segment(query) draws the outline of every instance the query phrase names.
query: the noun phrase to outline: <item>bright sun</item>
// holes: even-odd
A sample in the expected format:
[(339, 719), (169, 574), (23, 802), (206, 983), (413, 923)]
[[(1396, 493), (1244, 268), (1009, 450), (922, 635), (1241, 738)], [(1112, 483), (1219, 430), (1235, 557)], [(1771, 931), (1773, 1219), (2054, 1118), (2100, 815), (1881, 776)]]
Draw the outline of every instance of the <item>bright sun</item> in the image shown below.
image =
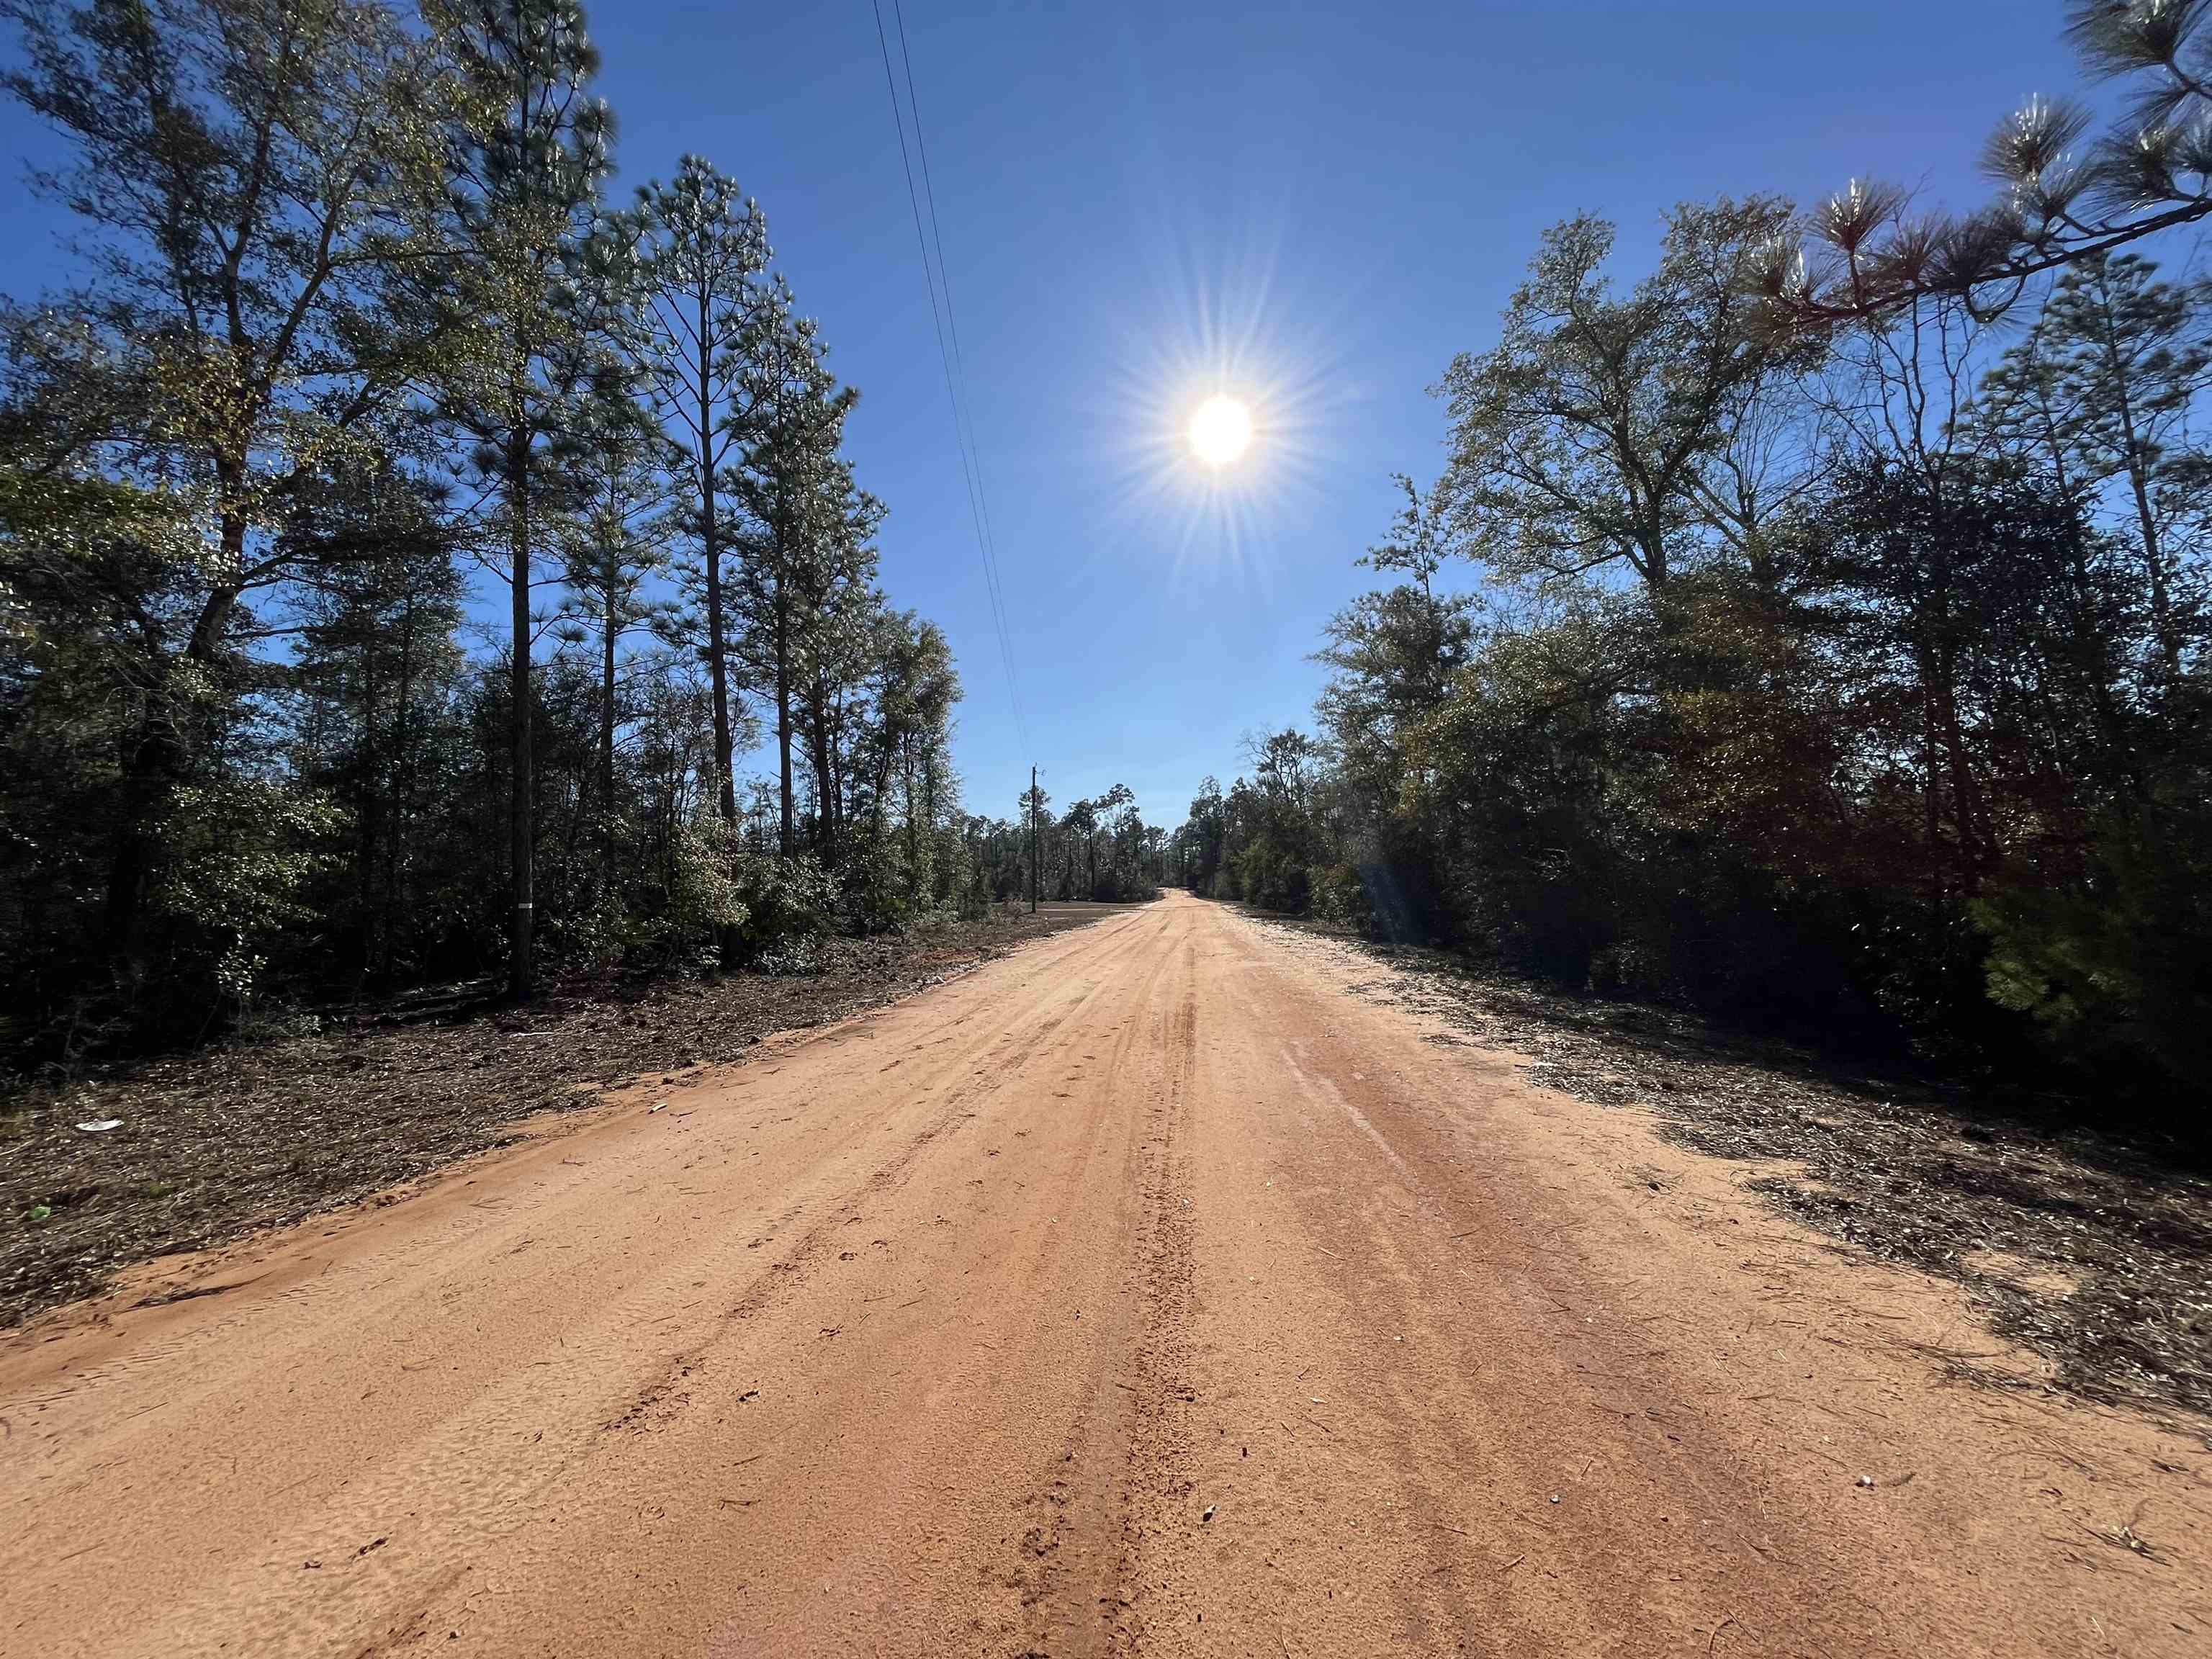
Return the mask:
[(1200, 405), (1191, 421), (1188, 435), (1193, 452), (1206, 465), (1218, 470), (1238, 459), (1249, 447), (1253, 434), (1250, 413), (1245, 404), (1227, 396), (1215, 395)]

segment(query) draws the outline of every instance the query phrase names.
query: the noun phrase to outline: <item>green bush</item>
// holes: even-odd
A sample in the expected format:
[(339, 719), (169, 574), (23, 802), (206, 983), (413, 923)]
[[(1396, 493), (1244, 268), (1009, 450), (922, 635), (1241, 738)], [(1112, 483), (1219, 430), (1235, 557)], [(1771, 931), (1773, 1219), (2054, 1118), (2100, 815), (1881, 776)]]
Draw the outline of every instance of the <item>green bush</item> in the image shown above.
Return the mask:
[(1348, 862), (1339, 862), (1322, 870), (1312, 885), (1311, 898), (1314, 914), (1326, 921), (1368, 933), (1376, 932), (1376, 915), (1358, 866)]
[(2146, 819), (2103, 819), (2084, 881), (2061, 888), (2020, 883), (2000, 890), (1973, 906), (1975, 920), (1990, 941), (1986, 970), (1989, 994), (2001, 1006), (2031, 1016), (2070, 1067), (2119, 1066), (2192, 1090), (2212, 1090), (2212, 1019), (2208, 1019), (2207, 986), (2212, 986), (2212, 811), (2199, 808)]
[(310, 918), (300, 902), (301, 890), (322, 862), (321, 848), (337, 822), (337, 808), (324, 794), (281, 782), (235, 776), (179, 787), (173, 793), (161, 835), (165, 860), (154, 890), (155, 928), (165, 939), (157, 996), (185, 1009), (213, 1002), (226, 1019), (234, 1019), (254, 1003), (266, 970), (287, 930)]
[(666, 908), (631, 930), (630, 953), (646, 963), (694, 958), (702, 966), (714, 961), (753, 963), (830, 929), (836, 921), (839, 884), (810, 853), (784, 858), (755, 850), (709, 809), (679, 828), (672, 843)]
[(749, 959), (797, 939), (811, 939), (830, 930), (836, 921), (839, 899), (839, 882), (812, 854), (801, 853), (787, 857), (748, 853), (738, 859), (734, 877), (735, 889), (747, 908), (747, 915), (737, 930), (741, 953)]
[(1304, 862), (1271, 840), (1262, 837), (1241, 851), (1233, 860), (1241, 896), (1245, 901), (1265, 909), (1295, 915), (1304, 914), (1310, 907), (1311, 876)]

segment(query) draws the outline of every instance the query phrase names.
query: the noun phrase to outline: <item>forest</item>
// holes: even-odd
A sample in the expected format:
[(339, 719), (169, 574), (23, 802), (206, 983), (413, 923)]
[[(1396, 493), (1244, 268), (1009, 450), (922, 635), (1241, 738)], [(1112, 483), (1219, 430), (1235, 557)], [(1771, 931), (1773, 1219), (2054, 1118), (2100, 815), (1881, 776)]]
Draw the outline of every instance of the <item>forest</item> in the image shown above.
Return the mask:
[[(526, 997), (550, 975), (705, 969), (802, 960), (809, 935), (892, 931), (1019, 896), (1026, 886), (1027, 826), (968, 814), (950, 750), (962, 686), (944, 633), (883, 591), (876, 538), (888, 510), (857, 479), (844, 434), (855, 399), (772, 250), (765, 213), (702, 156), (617, 200), (614, 113), (592, 90), (599, 62), (574, 0), (168, 0), (86, 5), (11, 0), (21, 49), (5, 89), (66, 141), (67, 163), (33, 182), (77, 225), (69, 284), (0, 310), (0, 1047), (15, 1066), (216, 1036), (257, 1012), (485, 976)], [(1123, 787), (1048, 824), (1048, 896), (1139, 896), (1164, 854)], [(765, 738), (773, 771), (739, 775)]]
[(887, 594), (878, 566), (887, 507), (861, 484), (845, 435), (856, 400), (771, 245), (764, 210), (701, 156), (617, 198), (615, 120), (574, 0), (162, 0), (94, 5), (6, 0), (21, 46), (6, 90), (65, 142), (66, 161), (33, 182), (76, 224), (68, 285), (0, 306), (0, 1052), (9, 1068), (215, 1036), (262, 1012), (479, 979), (525, 998), (551, 978), (803, 966), (809, 937), (896, 933), (1023, 899), (1136, 901), (1166, 880), (1588, 988), (2119, 1101), (2200, 1100), (2212, 1085), (2212, 668), (2205, 658), (2212, 547), (2212, 295), (2194, 257), (2212, 198), (2212, 27), (2204, 7), (2075, 4), (2069, 34), (2104, 103), (2033, 100), (1990, 139), (1991, 201), (1952, 217), (1863, 181), (1810, 208), (1758, 194), (1679, 204), (1641, 270), (1622, 270), (1613, 225), (1578, 216), (1545, 234), (1494, 337), (1442, 368), (1447, 458), (1360, 558), (1379, 585), (1328, 622), (1316, 653), (1328, 675), (1309, 728), (1255, 734), (1229, 788), (1208, 781), (1172, 836), (1145, 823), (1126, 785), (1060, 806), (1035, 789), (995, 817), (969, 810), (951, 754), (962, 683), (943, 631)]
[(1401, 478), (1404, 508), (1360, 560), (1379, 584), (1329, 621), (1316, 655), (1328, 674), (1310, 726), (1248, 738), (1244, 771), (1225, 792), (1209, 779), (1171, 840), (1170, 877), (1205, 893), (1419, 941), (1598, 993), (1656, 1000), (2089, 1105), (2091, 1115), (2146, 1112), (2199, 1125), (2212, 1075), (2212, 673), (2206, 651), (2212, 459), (2203, 397), (2212, 375), (2212, 306), (2193, 230), (2212, 207), (2212, 24), (2202, 5), (2074, 5), (2069, 36), (2104, 105), (2036, 100), (1998, 127), (1983, 160), (1996, 191), (1976, 211), (1949, 217), (1863, 181), (1806, 210), (1771, 195), (1686, 203), (1668, 213), (1656, 258), (1622, 271), (1611, 223), (1573, 217), (1545, 233), (1492, 344), (1454, 357), (1433, 388), (1446, 419), (1447, 464), (1432, 483)]

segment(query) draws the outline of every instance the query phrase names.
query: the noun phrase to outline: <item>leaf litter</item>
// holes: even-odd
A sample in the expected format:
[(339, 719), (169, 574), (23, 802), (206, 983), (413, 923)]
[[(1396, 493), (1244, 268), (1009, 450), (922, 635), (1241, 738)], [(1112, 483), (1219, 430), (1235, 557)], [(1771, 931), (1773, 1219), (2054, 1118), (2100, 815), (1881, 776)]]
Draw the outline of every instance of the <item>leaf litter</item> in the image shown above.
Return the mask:
[(446, 988), (303, 1022), (274, 1041), (241, 1041), (114, 1067), (62, 1084), (24, 1079), (0, 1082), (0, 1329), (102, 1289), (124, 1266), (158, 1255), (212, 1248), (260, 1226), (289, 1224), (422, 1178), (459, 1158), (517, 1139), (516, 1121), (536, 1112), (594, 1107), (608, 1088), (740, 1060), (765, 1035), (832, 1023), (951, 977), (1024, 941), (1098, 920), (1102, 910), (1052, 907), (1039, 915), (952, 924), (916, 937), (820, 941), (810, 974), (737, 973), (711, 979), (584, 982), (555, 988), (525, 1006), (498, 1006), (485, 986)]
[[(1530, 1056), (1529, 1082), (1602, 1106), (1647, 1109), (1668, 1138), (1704, 1154), (1749, 1162), (1784, 1161), (1802, 1172), (1760, 1176), (1750, 1186), (1802, 1223), (1870, 1253), (1960, 1283), (1986, 1310), (1996, 1332), (2046, 1357), (2060, 1387), (2099, 1401), (2212, 1413), (2212, 1176), (2200, 1149), (2152, 1132), (2109, 1133), (2065, 1120), (2063, 1112), (2008, 1115), (1958, 1090), (1867, 1071), (1788, 1042), (1737, 1034), (1686, 1011), (1611, 1000), (1476, 966), (1446, 952), (1366, 941), (1333, 928), (1247, 912), (1255, 921), (1326, 938), (1403, 971), (1355, 987), (1358, 994), (1439, 1016), (1476, 1044)], [(2036, 1384), (1954, 1356), (1945, 1363), (1960, 1376), (2003, 1387)]]

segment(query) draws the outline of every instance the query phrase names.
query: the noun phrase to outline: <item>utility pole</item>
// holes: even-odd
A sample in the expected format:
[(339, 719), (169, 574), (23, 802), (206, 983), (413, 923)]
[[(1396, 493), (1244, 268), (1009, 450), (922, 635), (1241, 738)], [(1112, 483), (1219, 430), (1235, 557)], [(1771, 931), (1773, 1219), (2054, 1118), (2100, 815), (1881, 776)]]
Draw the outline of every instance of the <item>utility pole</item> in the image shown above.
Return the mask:
[(1032, 764), (1032, 783), (1029, 803), (1030, 824), (1030, 911), (1033, 915), (1036, 912), (1040, 875), (1038, 833), (1037, 829), (1037, 768)]

